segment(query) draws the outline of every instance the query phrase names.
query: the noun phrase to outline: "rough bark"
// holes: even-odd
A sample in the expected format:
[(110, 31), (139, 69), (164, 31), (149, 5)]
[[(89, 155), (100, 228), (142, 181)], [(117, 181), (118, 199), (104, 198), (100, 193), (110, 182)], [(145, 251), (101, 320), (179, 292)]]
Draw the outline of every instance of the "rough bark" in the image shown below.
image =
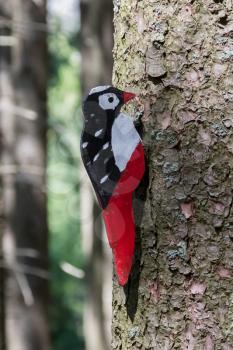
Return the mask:
[[(87, 294), (84, 318), (84, 328), (86, 347), (87, 350), (108, 350), (110, 346), (111, 320), (111, 294), (112, 284), (111, 280), (112, 272), (112, 267), (111, 254), (106, 243), (106, 238), (101, 219), (101, 214), (95, 198), (88, 178), (84, 169), (81, 169), (81, 209), (82, 217), (81, 226), (83, 241), (83, 245), (87, 260)], [(112, 72), (113, 23), (113, 8), (111, 0), (83, 0), (81, 3), (81, 22), (82, 84), (83, 94), (87, 93), (92, 87), (99, 85), (111, 84)]]
[[(143, 210), (142, 220), (138, 224), (138, 247), (142, 248), (136, 258), (139, 268), (135, 270), (125, 297), (121, 287), (114, 280), (112, 349), (151, 349), (228, 350), (233, 349), (233, 259), (232, 238), (233, 220), (232, 197), (233, 175), (233, 125), (232, 121), (233, 93), (232, 57), (233, 5), (232, 0), (214, 1), (210, 0), (200, 1), (157, 1), (115, 0), (115, 67), (114, 84), (122, 88), (130, 87), (140, 95), (144, 103), (144, 139), (148, 168), (148, 177), (141, 186), (137, 206)], [(140, 273), (139, 283), (137, 272)]]
[(46, 76), (47, 72), (46, 21), (46, 1), (18, 0), (11, 0), (6, 2), (2, 0), (0, 4), (1, 24), (5, 26), (5, 44), (8, 48), (7, 52), (1, 50), (1, 87), (1, 129), (3, 137), (3, 145), (1, 161), (1, 169), (3, 176), (3, 204), (5, 223), (3, 242), (4, 260), (4, 266), (8, 272), (5, 279), (6, 329), (7, 350), (22, 350), (49, 349), (48, 328), (47, 322), (48, 288), (46, 277), (48, 260), (45, 174), (46, 156)]

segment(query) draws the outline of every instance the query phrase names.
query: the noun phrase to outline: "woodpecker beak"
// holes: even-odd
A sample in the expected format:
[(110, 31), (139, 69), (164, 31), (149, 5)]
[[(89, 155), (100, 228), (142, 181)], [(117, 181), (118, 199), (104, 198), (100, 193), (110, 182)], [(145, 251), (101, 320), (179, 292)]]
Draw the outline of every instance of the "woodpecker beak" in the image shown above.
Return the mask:
[(137, 96), (133, 93), (129, 92), (123, 92), (123, 97), (124, 103), (126, 103), (131, 100), (135, 98)]

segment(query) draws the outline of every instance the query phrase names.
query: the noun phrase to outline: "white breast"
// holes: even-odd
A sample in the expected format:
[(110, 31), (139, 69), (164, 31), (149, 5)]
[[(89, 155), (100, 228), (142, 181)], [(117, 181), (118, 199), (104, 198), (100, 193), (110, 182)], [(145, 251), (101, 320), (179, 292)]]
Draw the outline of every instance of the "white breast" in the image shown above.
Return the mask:
[(140, 141), (140, 137), (137, 131), (134, 126), (132, 118), (125, 114), (120, 113), (118, 117), (114, 121), (112, 129), (112, 147), (115, 160), (117, 166), (121, 172), (126, 168), (126, 166), (134, 151)]

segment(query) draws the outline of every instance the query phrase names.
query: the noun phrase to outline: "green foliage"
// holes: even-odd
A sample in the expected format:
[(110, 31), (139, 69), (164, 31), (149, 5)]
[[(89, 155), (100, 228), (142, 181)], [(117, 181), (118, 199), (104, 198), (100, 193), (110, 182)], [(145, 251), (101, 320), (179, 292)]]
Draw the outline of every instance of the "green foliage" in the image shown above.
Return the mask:
[(51, 292), (52, 348), (56, 350), (73, 350), (84, 349), (84, 344), (82, 330), (82, 320), (84, 292), (84, 282), (69, 275), (62, 271), (61, 266), (62, 262), (67, 262), (79, 268), (83, 268), (84, 264), (80, 241), (79, 194), (79, 145), (80, 123), (80, 99), (79, 58), (76, 47), (73, 46), (74, 40), (58, 30), (56, 34), (49, 37), (50, 62), (50, 76), (48, 98), (49, 109), (48, 156), (48, 204), (50, 236)]

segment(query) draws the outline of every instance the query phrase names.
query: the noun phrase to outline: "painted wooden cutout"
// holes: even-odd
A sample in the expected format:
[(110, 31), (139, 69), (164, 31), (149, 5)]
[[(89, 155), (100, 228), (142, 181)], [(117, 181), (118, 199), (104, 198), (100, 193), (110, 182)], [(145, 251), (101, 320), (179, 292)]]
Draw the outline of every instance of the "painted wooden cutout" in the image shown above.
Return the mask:
[(127, 115), (120, 112), (121, 106), (136, 96), (132, 93), (125, 92), (110, 86), (99, 86), (91, 90), (83, 103), (84, 125), (81, 141), (81, 151), (82, 159), (95, 191), (98, 200), (101, 207), (109, 242), (113, 252), (116, 271), (120, 285), (126, 285), (131, 269), (133, 260), (135, 243), (135, 227), (132, 203), (133, 193), (138, 186), (143, 176), (145, 170), (144, 151), (140, 137), (134, 125), (133, 119)]

